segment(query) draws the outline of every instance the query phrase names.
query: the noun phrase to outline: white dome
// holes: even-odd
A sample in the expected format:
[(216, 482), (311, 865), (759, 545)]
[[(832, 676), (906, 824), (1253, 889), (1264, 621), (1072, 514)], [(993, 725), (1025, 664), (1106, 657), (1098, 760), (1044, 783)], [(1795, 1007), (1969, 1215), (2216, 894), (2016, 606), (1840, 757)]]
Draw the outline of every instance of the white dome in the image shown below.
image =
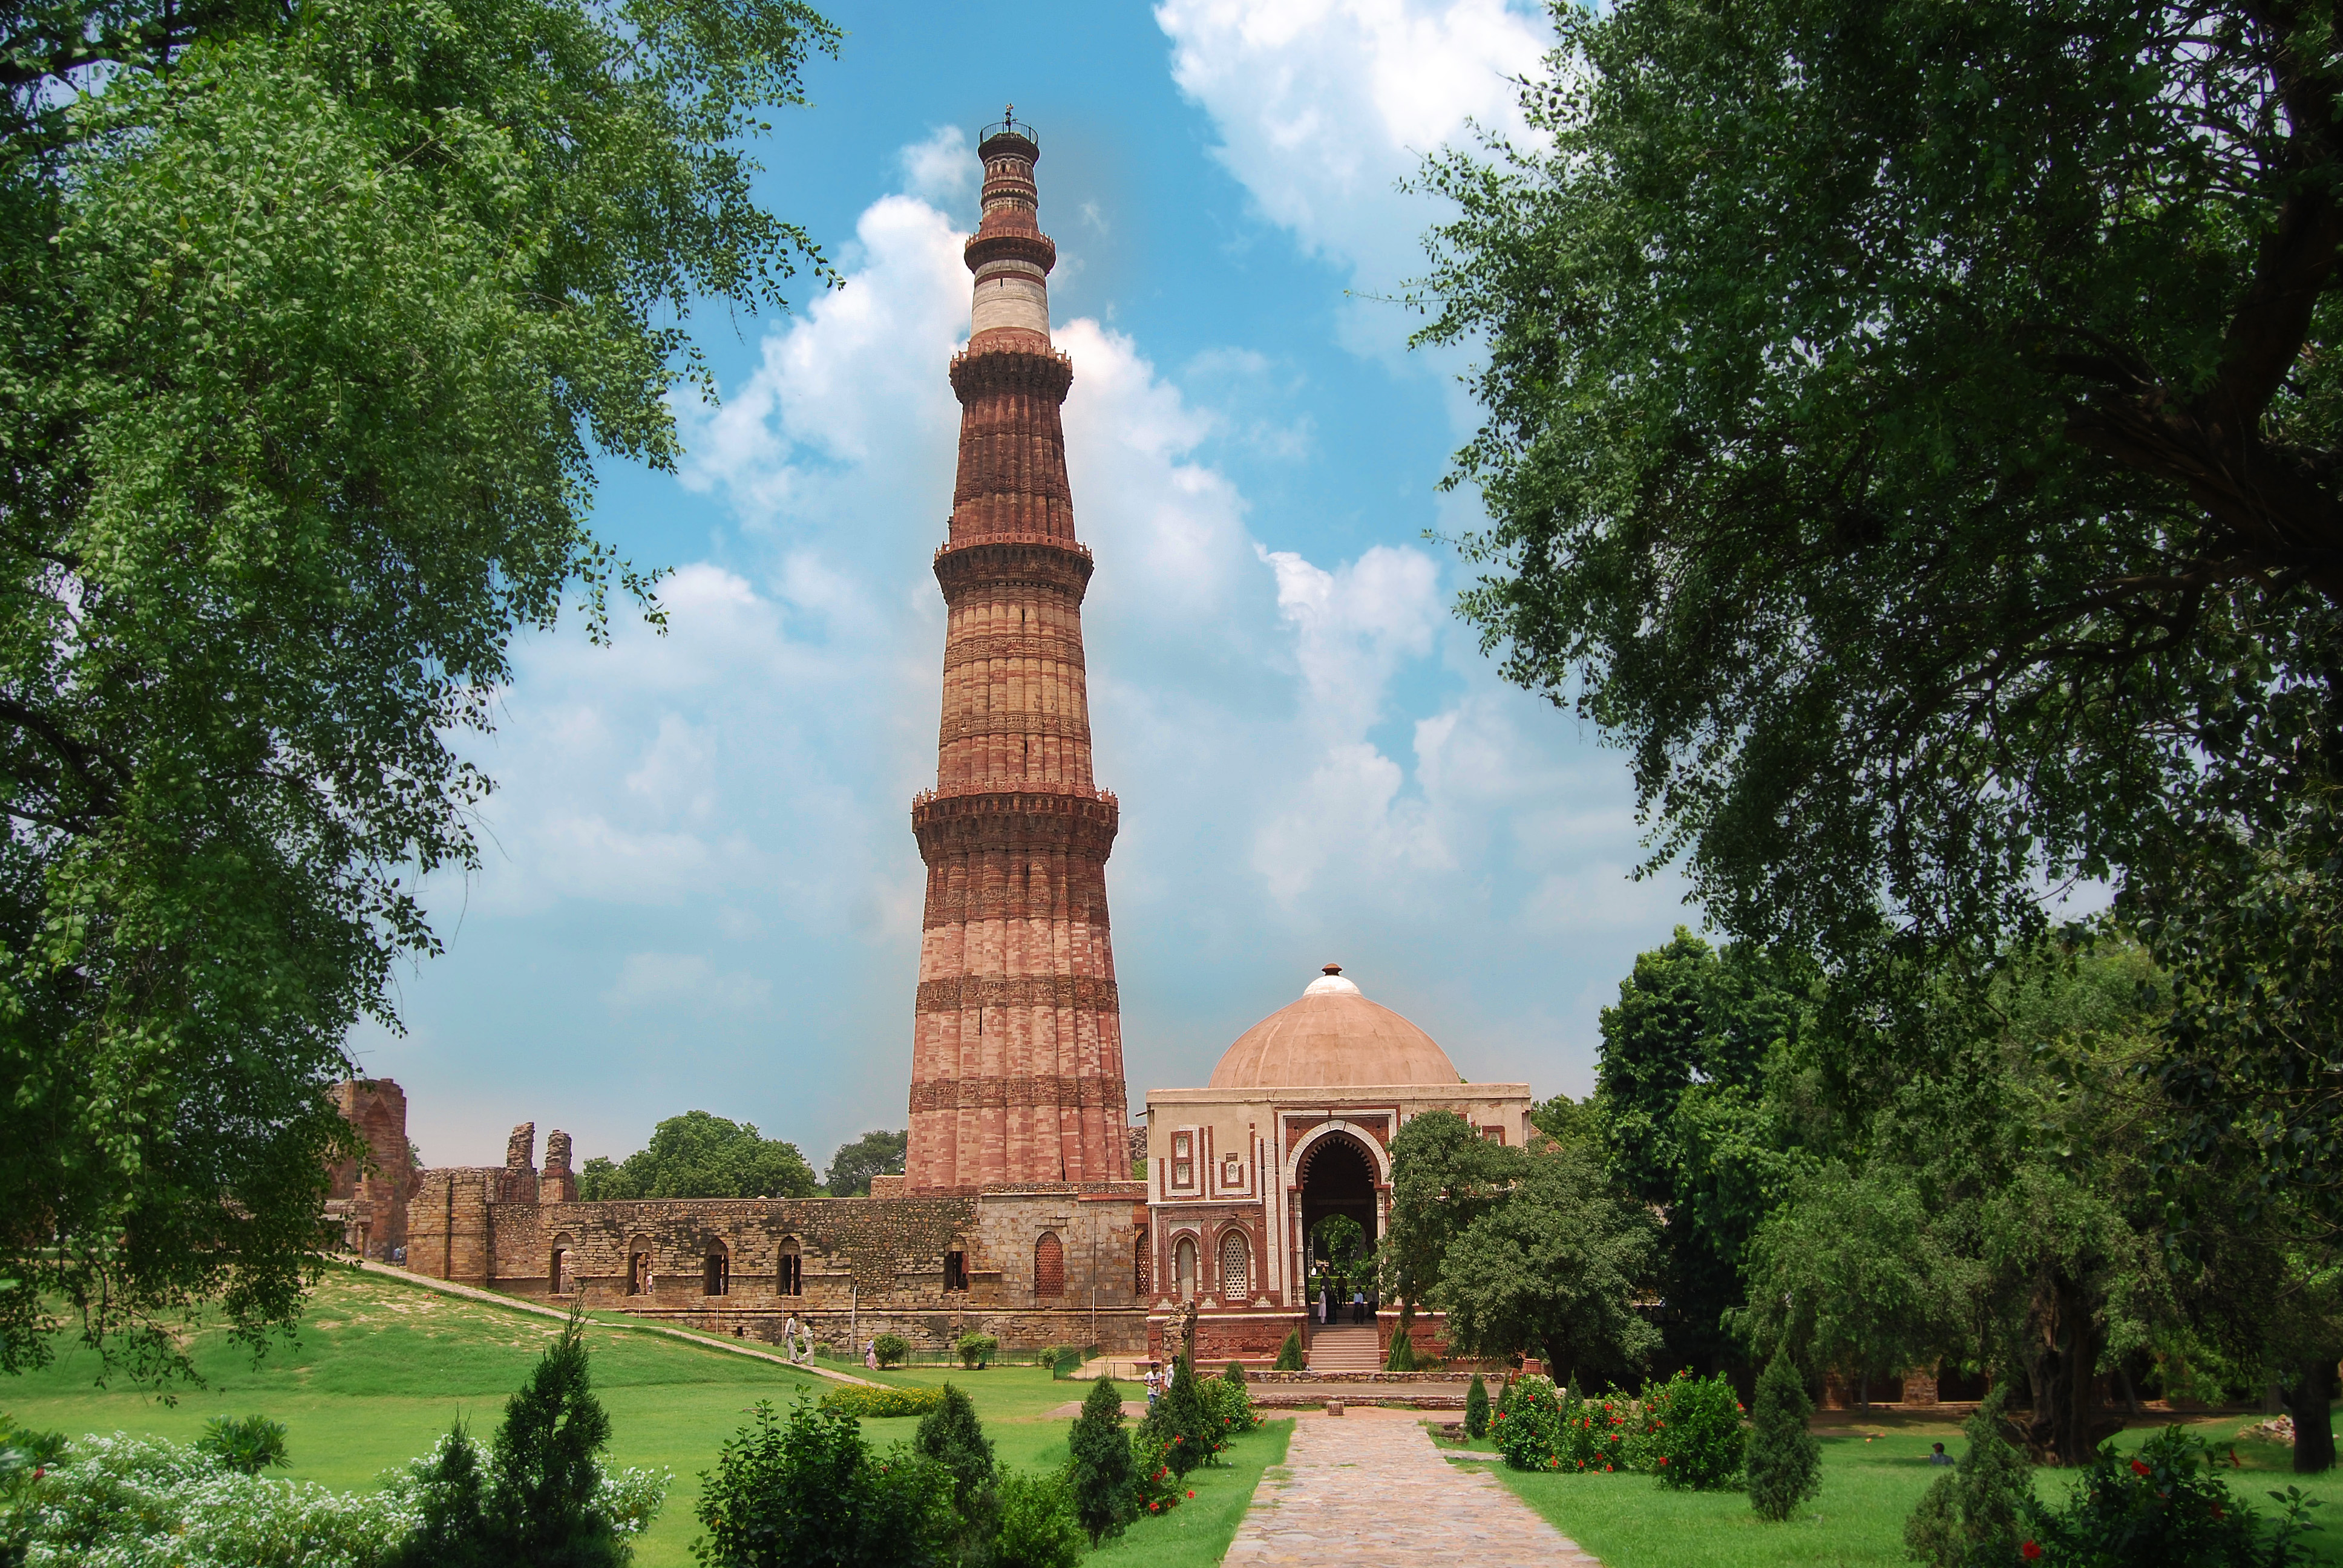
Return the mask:
[(1310, 1088), (1457, 1083), (1461, 1077), (1434, 1040), (1403, 1017), (1364, 998), (1355, 983), (1339, 975), (1339, 966), (1328, 965), (1324, 974), (1306, 987), (1304, 995), (1245, 1032), (1225, 1051), (1209, 1082), (1212, 1088)]

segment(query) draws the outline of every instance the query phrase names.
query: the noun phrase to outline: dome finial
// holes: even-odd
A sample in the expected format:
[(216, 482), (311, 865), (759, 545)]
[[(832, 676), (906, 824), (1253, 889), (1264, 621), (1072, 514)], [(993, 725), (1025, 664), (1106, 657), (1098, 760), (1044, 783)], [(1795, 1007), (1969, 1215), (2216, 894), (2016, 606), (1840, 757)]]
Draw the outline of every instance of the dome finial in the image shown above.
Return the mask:
[(1340, 975), (1342, 971), (1342, 965), (1333, 962), (1329, 962), (1322, 966), (1322, 972), (1327, 975)]

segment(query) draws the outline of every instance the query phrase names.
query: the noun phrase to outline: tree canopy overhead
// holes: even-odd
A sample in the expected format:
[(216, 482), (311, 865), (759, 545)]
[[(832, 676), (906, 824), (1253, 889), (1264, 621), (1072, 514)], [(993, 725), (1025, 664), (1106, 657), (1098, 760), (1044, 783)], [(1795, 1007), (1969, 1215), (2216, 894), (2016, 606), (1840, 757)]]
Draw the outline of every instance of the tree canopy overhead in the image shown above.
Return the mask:
[(2217, 1079), (2250, 1099), (2191, 1130), (2193, 1150), (2242, 1129), (2298, 1177), (2334, 1168), (2343, 1088), (2329, 1021), (2343, 993), (2333, 957), (2343, 570), (2336, 260), (2343, 232), (2343, 52), (2331, 10), (2295, 0), (1627, 0), (1604, 12), (1555, 4), (1559, 44), (1522, 95), (1535, 139), (1434, 159), (1426, 182), (1460, 204), (1435, 238), (1428, 339), (1485, 345), (1474, 387), (1487, 417), (1455, 472), (1482, 489), (1492, 522), (1464, 546), (1486, 570), (1463, 605), (1517, 682), (1578, 709), (1630, 753), (1659, 859), (1681, 855), (1701, 903), (1727, 932), (1850, 960), (1891, 931), (1941, 951), (2040, 928), (2044, 889), (2075, 877), (2111, 879), (2179, 982), (2177, 1089)]
[(1562, 42), (1523, 102), (1553, 145), (1436, 163), (1432, 176), (1464, 210), (1439, 236), (1437, 338), (1488, 334), (1484, 426), (1460, 468), (1488, 495), (1493, 526), (1472, 543), (1494, 569), (1467, 604), (1523, 682), (1579, 701), (1634, 749), (1640, 784), (1729, 929), (1833, 935), (1866, 929), (1877, 905), (1928, 925), (1965, 929), (2031, 903), (2036, 876), (2127, 865), (2178, 809), (2210, 799), (2268, 800), (2270, 768), (2324, 764), (2327, 685), (2343, 568), (2336, 497), (2334, 307), (2325, 289), (2342, 232), (2333, 47), (2313, 7), (2091, 0), (1963, 5), (1633, 0), (1601, 17), (1558, 6)]
[(489, 727), (516, 633), (549, 625), (573, 596), (598, 632), (612, 586), (657, 605), (585, 525), (598, 453), (670, 465), (678, 448), (667, 394), (701, 371), (682, 324), (700, 297), (775, 307), (795, 266), (827, 271), (803, 233), (756, 206), (746, 146), (766, 105), (799, 101), (801, 65), (839, 34), (799, 0), (220, 0), (0, 4), (0, 793), (8, 820), (0, 867), (0, 1369), (39, 1360), (62, 1302), (96, 1343), (130, 1346), (143, 1372), (182, 1365), (164, 1319), (212, 1299), (249, 1335), (291, 1321), (314, 1250), (327, 1157), (356, 1151), (324, 1092), (349, 1070), (341, 1041), (361, 1015), (396, 1023), (387, 983), (396, 960), (437, 950), (413, 891), (417, 873), (475, 863), (470, 810), (490, 786), (452, 742)]

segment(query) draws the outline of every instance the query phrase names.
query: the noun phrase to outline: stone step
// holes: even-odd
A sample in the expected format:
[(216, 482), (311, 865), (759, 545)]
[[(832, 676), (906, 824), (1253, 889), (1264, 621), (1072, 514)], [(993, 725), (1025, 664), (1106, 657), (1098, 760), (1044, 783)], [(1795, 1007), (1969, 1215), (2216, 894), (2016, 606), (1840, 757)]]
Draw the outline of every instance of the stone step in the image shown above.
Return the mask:
[(1371, 1372), (1379, 1369), (1381, 1359), (1378, 1332), (1373, 1325), (1322, 1328), (1312, 1336), (1307, 1362), (1312, 1372)]

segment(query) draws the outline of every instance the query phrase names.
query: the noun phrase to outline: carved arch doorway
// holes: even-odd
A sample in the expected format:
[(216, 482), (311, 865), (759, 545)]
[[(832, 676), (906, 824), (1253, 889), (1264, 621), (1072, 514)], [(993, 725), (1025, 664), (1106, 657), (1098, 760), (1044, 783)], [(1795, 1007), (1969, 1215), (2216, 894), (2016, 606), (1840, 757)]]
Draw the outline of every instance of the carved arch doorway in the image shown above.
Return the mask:
[(1359, 1224), (1365, 1251), (1371, 1251), (1379, 1241), (1376, 1162), (1361, 1141), (1348, 1132), (1334, 1131), (1319, 1138), (1304, 1154), (1299, 1174), (1305, 1273), (1318, 1268), (1323, 1260), (1315, 1236), (1320, 1221), (1336, 1215), (1348, 1216)]

